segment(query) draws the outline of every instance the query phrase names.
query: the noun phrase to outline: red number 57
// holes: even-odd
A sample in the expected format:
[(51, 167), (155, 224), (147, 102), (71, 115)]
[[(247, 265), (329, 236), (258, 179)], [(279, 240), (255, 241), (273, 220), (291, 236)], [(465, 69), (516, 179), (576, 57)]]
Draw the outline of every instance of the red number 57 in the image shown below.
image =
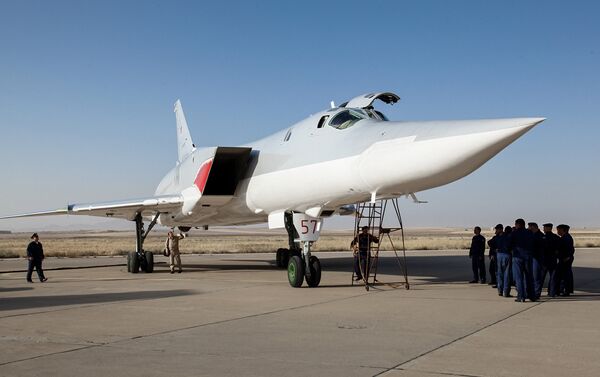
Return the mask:
[(310, 231), (309, 225), (312, 225), (312, 233), (315, 233), (317, 229), (318, 220), (301, 220), (302, 234), (308, 234)]

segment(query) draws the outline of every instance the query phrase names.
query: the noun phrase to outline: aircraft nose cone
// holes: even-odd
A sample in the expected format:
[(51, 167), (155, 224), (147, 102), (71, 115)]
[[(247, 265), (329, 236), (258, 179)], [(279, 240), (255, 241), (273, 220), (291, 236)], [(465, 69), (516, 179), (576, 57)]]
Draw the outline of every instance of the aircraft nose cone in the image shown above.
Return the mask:
[(515, 118), (510, 120), (514, 122), (514, 127), (524, 127), (530, 129), (534, 127), (547, 119), (543, 117), (532, 117), (530, 118)]
[[(391, 142), (377, 143), (363, 154), (360, 172), (366, 172), (361, 178), (370, 185), (371, 191), (386, 187), (392, 192), (415, 192), (447, 184), (471, 173), (531, 129), (546, 119), (541, 117), (515, 118), (431, 122), (412, 125), (416, 136), (412, 138), (399, 138)], [(403, 123), (398, 127), (407, 127)], [(388, 166), (395, 166), (391, 171)], [(383, 165), (380, 161), (387, 161)]]

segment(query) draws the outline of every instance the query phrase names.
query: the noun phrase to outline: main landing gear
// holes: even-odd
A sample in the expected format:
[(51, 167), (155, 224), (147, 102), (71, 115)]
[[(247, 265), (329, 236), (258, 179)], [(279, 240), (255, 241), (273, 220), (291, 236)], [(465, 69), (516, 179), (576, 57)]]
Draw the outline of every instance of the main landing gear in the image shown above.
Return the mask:
[(145, 252), (143, 249), (143, 244), (145, 239), (157, 222), (160, 213), (157, 213), (153, 218), (148, 227), (147, 231), (144, 230), (144, 225), (142, 215), (137, 213), (134, 220), (136, 224), (136, 252), (129, 252), (127, 258), (127, 271), (131, 273), (138, 273), (140, 270), (147, 273), (152, 273), (154, 269), (154, 256), (152, 252)]
[[(320, 219), (301, 219), (301, 227), (302, 237), (299, 237), (294, 221), (293, 213), (285, 213), (285, 227), (288, 234), (289, 249), (278, 249), (276, 255), (276, 263), (279, 268), (287, 268), (288, 281), (291, 286), (297, 288), (302, 286), (304, 279), (309, 287), (317, 287), (321, 279), (321, 265), (319, 259), (315, 256), (311, 255), (312, 240), (304, 240), (304, 238), (310, 238), (316, 240), (320, 232)], [(312, 237), (306, 235), (310, 233)], [(296, 216), (302, 216), (300, 213)]]

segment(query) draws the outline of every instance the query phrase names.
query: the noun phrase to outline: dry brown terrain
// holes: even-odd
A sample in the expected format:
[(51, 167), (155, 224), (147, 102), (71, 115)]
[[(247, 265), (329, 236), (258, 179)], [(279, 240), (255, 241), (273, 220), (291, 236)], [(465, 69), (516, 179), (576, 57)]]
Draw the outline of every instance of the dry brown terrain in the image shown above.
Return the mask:
[[(189, 233), (189, 237), (181, 243), (182, 252), (187, 254), (238, 253), (270, 252), (287, 245), (287, 237), (284, 232), (245, 228), (241, 229), (224, 228), (207, 231), (195, 230)], [(123, 255), (134, 249), (135, 235), (131, 232), (78, 232), (72, 233), (58, 232), (40, 233), (46, 256), (69, 257), (112, 255)], [(432, 250), (465, 249), (469, 246), (472, 235), (471, 230), (451, 228), (406, 229), (405, 236), (406, 248), (410, 250)], [(25, 255), (25, 249), (29, 239), (29, 233), (17, 233), (13, 234), (0, 234), (0, 258), (21, 257)], [(321, 238), (315, 245), (314, 251), (333, 251), (348, 250), (352, 235), (350, 231), (330, 231), (322, 234)], [(572, 231), (577, 247), (600, 247), (600, 229), (580, 229)], [(145, 250), (161, 253), (166, 232), (152, 232), (145, 243)], [(399, 247), (402, 245), (400, 235), (395, 234), (392, 241)], [(391, 250), (389, 240), (385, 239), (381, 247), (386, 250)], [(492, 236), (491, 231), (483, 234), (488, 238)]]

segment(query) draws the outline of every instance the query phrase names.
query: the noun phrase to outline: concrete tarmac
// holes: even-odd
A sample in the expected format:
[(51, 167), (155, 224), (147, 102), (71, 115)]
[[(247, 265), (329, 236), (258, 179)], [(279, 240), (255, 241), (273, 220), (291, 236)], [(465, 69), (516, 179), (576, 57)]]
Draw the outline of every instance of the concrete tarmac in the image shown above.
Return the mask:
[(394, 283), (401, 281), (394, 254), (386, 253), (380, 259), (379, 278), (382, 283), (367, 292), (361, 285), (351, 285), (351, 253), (316, 253), (322, 261), (323, 275), (320, 288), (289, 288), (285, 271), (273, 267), (274, 254), (254, 254), (183, 256), (184, 273), (170, 274), (161, 255), (154, 274), (127, 274), (123, 258), (48, 259), (47, 268), (87, 266), (83, 269), (47, 269), (48, 282), (28, 284), (22, 271), (25, 260), (0, 260), (0, 376), (324, 376), (599, 376), (600, 364), (600, 249), (579, 249), (574, 266), (576, 293), (571, 298), (544, 299), (535, 303), (515, 303), (514, 299), (499, 297), (491, 286), (465, 283), (470, 279), (470, 262), (464, 251), (417, 251), (407, 253), (410, 291)]

